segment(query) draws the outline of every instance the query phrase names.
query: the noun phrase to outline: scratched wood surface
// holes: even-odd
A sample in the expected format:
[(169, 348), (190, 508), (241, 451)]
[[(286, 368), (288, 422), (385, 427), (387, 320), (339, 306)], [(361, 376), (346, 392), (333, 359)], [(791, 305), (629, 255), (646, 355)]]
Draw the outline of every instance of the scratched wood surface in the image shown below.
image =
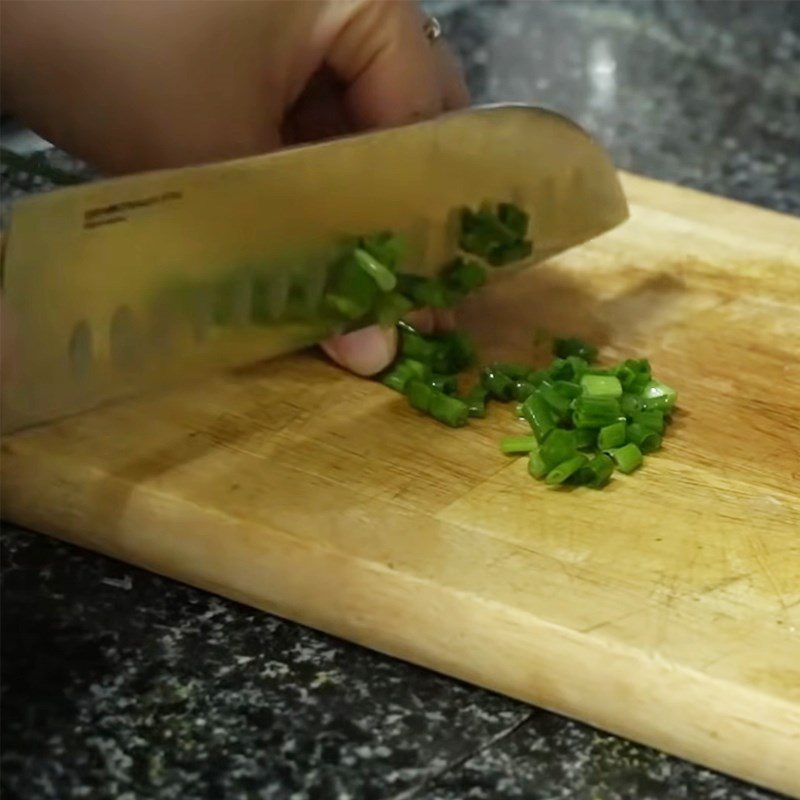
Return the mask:
[(634, 476), (617, 478), (604, 492), (551, 490), (527, 478), (525, 463), (500, 456), (496, 440), (519, 426), (505, 406), (465, 430), (452, 431), (421, 418), (388, 389), (341, 373), (311, 353), (281, 359), (195, 389), (120, 405), (12, 437), (3, 443), (2, 496), (4, 517), (417, 663), (558, 711), (753, 781), (800, 797), (800, 330), (800, 220), (632, 176), (624, 176), (633, 218), (618, 230), (528, 272), (493, 286), (463, 309), (463, 323), (476, 333), (485, 357), (547, 358), (531, 341), (534, 327), (587, 336), (611, 358), (648, 354), (657, 375), (680, 390), (680, 410), (663, 450)]

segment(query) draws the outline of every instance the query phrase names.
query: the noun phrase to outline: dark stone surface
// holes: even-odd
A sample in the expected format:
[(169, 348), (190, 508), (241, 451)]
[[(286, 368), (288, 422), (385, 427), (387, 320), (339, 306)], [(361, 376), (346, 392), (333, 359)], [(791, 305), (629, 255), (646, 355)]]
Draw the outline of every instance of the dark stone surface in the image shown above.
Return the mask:
[[(7, 526), (3, 532), (2, 641), (2, 785), (4, 798), (180, 799), (361, 798), (515, 798), (596, 800), (705, 798), (765, 800), (773, 795), (582, 725), (408, 665), (72, 547)], [(608, 146), (620, 167), (796, 213), (800, 206), (800, 3), (580, 2), (443, 2), (429, 3), (464, 56), (476, 101), (525, 100), (548, 105), (577, 118)]]
[(683, 1), (579, 2), (572, 0), (488, 2), (443, 2), (427, 4), (441, 14), (468, 70), (468, 78), (476, 102), (520, 101), (548, 106), (576, 119), (609, 148), (618, 167), (791, 213), (800, 211), (800, 2), (687, 2)]
[(189, 800), (433, 798), (526, 798), (587, 800), (708, 798), (767, 800), (768, 793), (577, 723), (403, 663), (48, 538), (6, 527), (3, 536), (2, 788), (4, 798), (122, 800)]

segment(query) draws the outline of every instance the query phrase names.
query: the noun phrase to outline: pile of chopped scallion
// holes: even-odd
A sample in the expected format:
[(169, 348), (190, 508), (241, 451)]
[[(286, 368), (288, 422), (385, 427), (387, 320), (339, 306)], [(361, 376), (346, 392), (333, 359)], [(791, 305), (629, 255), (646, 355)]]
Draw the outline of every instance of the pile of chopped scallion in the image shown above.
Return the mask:
[(650, 365), (646, 359), (630, 359), (608, 367), (594, 366), (598, 350), (577, 339), (554, 339), (554, 360), (545, 369), (535, 369), (521, 363), (497, 363), (481, 368), (478, 386), (459, 396), (458, 374), (474, 363), (474, 350), (464, 333), (450, 332), (427, 336), (402, 322), (399, 360), (381, 377), (384, 384), (406, 395), (411, 406), (452, 427), (464, 426), (470, 417), (484, 417), (488, 400), (504, 402), (517, 401), (516, 414), (530, 425), (531, 434), (507, 436), (500, 442), (501, 451), (510, 455), (528, 455), (530, 475), (551, 485), (570, 484), (601, 488), (607, 484), (615, 468), (628, 474), (643, 464), (643, 456), (660, 448), (664, 432), (676, 402), (676, 391), (652, 377)]
[(500, 266), (529, 257), (533, 244), (526, 238), (530, 221), (526, 213), (510, 202), (461, 211), (460, 254), (434, 278), (397, 272), (402, 248), (398, 237), (385, 233), (361, 238), (333, 270), (334, 279), (325, 296), (326, 307), (338, 317), (360, 323), (371, 320), (383, 325), (397, 324), (400, 338), (397, 360), (380, 378), (385, 385), (405, 395), (412, 407), (453, 428), (464, 426), (470, 417), (485, 417), (487, 401), (516, 402), (517, 415), (530, 425), (531, 434), (505, 437), (500, 444), (503, 454), (529, 456), (529, 474), (551, 485), (581, 485), (602, 489), (616, 469), (629, 474), (643, 464), (643, 456), (658, 449), (676, 402), (676, 391), (652, 377), (649, 361), (632, 359), (607, 367), (596, 367), (597, 349), (575, 338), (554, 339), (554, 360), (544, 370), (517, 363), (497, 363), (481, 368), (478, 385), (459, 395), (459, 374), (475, 365), (475, 350), (467, 334), (456, 331), (425, 335), (401, 320), (409, 310), (422, 307), (449, 307), (487, 281), (487, 265)]

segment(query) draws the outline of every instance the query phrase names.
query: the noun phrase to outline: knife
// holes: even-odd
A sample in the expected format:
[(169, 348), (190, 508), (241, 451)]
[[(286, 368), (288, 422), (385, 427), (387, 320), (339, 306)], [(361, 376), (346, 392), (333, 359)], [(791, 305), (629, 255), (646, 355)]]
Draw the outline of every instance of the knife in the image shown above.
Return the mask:
[(627, 203), (608, 153), (575, 123), (551, 111), (528, 106), (504, 105), (474, 108), (419, 123), (233, 161), (104, 180), (20, 200), (14, 205), (2, 265), (2, 293), (15, 324), (15, 371), (2, 389), (2, 432), (6, 434), (152, 389), (158, 389), (295, 350), (319, 341), (338, 329), (321, 305), (330, 270), (345, 243), (362, 234), (390, 230), (406, 242), (403, 270), (434, 277), (457, 251), (458, 209), (488, 202), (513, 202), (530, 214), (533, 251), (521, 266), (537, 263), (612, 228), (627, 218)]

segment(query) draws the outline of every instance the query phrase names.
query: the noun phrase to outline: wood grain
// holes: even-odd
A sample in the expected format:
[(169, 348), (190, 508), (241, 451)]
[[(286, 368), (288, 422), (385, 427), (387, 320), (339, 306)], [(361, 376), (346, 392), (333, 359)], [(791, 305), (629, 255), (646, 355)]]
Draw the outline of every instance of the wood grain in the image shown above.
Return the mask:
[(563, 713), (757, 783), (800, 797), (800, 367), (800, 220), (633, 176), (624, 176), (633, 218), (614, 232), (493, 287), (462, 310), (463, 321), (478, 337), (484, 357), (547, 358), (532, 342), (533, 328), (586, 336), (601, 345), (606, 358), (649, 354), (657, 374), (680, 390), (680, 411), (664, 449), (633, 476), (616, 478), (605, 491), (553, 491), (528, 479), (524, 463), (500, 455), (496, 440), (518, 426), (505, 406), (465, 430), (452, 431), (421, 418), (384, 387), (345, 375), (310, 353), (273, 361), (205, 386), (119, 405), (9, 438), (3, 443), (2, 498), (6, 518), (400, 657)]

